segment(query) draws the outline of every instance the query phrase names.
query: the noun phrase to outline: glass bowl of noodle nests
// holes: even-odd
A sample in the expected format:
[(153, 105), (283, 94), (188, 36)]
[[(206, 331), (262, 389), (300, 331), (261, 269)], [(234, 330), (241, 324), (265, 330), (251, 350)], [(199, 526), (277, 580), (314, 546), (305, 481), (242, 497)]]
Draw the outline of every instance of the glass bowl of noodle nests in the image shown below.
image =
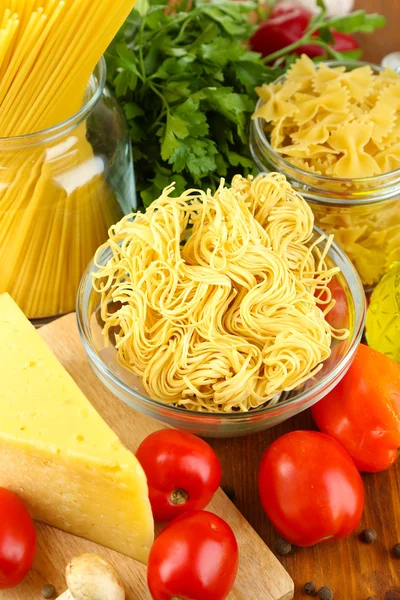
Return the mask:
[(280, 173), (270, 173), (246, 178), (236, 175), (228, 187), (223, 180), (215, 193), (191, 189), (175, 198), (172, 184), (142, 213), (127, 216), (109, 230), (109, 241), (99, 248), (82, 279), (77, 299), (78, 327), (90, 364), (100, 380), (115, 396), (134, 409), (167, 425), (205, 437), (232, 437), (250, 434), (276, 425), (313, 405), (326, 395), (343, 377), (350, 365), (363, 334), (366, 306), (362, 283), (351, 261), (329, 236), (315, 226), (311, 208)]

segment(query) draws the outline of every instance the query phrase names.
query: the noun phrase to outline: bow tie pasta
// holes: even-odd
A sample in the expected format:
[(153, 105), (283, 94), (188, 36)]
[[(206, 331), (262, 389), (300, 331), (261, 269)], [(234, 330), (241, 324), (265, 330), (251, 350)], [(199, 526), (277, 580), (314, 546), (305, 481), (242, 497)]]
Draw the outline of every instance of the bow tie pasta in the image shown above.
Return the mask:
[[(398, 168), (400, 163), (400, 77), (390, 69), (375, 74), (369, 65), (346, 71), (344, 66), (332, 67), (323, 64), (317, 65), (304, 54), (288, 70), (285, 82), (267, 84), (255, 89), (263, 102), (253, 115), (253, 119), (260, 118), (266, 122), (272, 148), (290, 162), (307, 171), (342, 179), (354, 179), (370, 177)], [(335, 161), (326, 159), (333, 154), (337, 157)]]
[[(330, 198), (345, 198), (351, 200), (345, 206), (339, 201), (313, 203), (312, 207), (319, 226), (334, 234), (356, 266), (365, 285), (369, 287), (377, 283), (394, 260), (400, 260), (400, 216), (397, 199), (367, 204), (358, 201), (365, 193), (374, 189), (379, 201), (379, 184), (375, 179), (400, 168), (400, 76), (389, 68), (376, 73), (368, 64), (348, 71), (345, 66), (329, 66), (323, 63), (317, 64), (303, 54), (288, 70), (285, 79), (256, 89), (261, 100), (252, 118), (265, 122), (265, 134), (273, 150), (289, 163), (314, 177), (312, 185), (320, 189), (323, 197), (325, 188)], [(306, 174), (299, 171), (299, 179), (304, 181)]]

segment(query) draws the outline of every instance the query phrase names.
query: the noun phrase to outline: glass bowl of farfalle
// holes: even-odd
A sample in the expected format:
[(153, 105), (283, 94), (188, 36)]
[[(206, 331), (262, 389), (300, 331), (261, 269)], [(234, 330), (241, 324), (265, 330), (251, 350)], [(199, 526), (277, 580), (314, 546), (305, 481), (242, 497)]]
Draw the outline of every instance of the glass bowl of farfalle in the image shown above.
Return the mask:
[(252, 121), (251, 132), (251, 150), (255, 163), (261, 172), (282, 171), (294, 186), (311, 205), (317, 225), (335, 236), (335, 240), (345, 251), (356, 267), (366, 290), (372, 289), (394, 262), (400, 258), (400, 75), (391, 69), (355, 61), (315, 63), (303, 54), (289, 69), (285, 75), (276, 81), (257, 88), (259, 99)]

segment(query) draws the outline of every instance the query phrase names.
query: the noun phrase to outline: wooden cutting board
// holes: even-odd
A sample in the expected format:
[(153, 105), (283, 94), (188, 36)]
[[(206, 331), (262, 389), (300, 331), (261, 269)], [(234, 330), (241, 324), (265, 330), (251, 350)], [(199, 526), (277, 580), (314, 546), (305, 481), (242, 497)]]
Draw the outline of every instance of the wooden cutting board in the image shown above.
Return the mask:
[[(53, 584), (60, 595), (65, 589), (64, 571), (66, 565), (73, 556), (86, 552), (97, 552), (107, 558), (119, 571), (124, 581), (127, 594), (126, 600), (151, 600), (146, 583), (146, 568), (139, 563), (115, 552), (42, 524), (37, 524), (38, 549), (34, 567), (24, 582), (12, 590), (0, 592), (0, 600), (39, 600), (42, 586), (47, 583)], [(131, 451), (135, 451), (140, 442), (150, 433), (162, 427), (159, 423), (136, 412), (112, 395), (99, 381), (88, 364), (79, 336), (74, 315), (70, 314), (40, 329), (40, 334), (52, 349), (57, 357), (101, 415), (116, 432), (122, 441)], [(294, 588), (293, 582), (281, 564), (223, 492), (219, 489), (208, 509), (224, 518), (232, 527), (238, 540), (240, 555), (240, 564), (238, 578), (234, 589), (229, 596), (229, 600), (289, 600), (293, 598)]]

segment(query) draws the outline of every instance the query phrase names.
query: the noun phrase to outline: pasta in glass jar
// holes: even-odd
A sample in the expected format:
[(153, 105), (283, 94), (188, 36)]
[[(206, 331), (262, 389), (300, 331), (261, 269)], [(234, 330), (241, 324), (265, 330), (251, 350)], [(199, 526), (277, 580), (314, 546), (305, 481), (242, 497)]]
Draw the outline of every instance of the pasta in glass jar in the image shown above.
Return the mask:
[(400, 259), (400, 77), (392, 70), (355, 62), (332, 62), (318, 66), (303, 56), (282, 79), (258, 90), (260, 97), (251, 126), (250, 145), (253, 158), (260, 171), (279, 171), (285, 174), (290, 182), (309, 202), (314, 212), (316, 224), (327, 232), (335, 234), (335, 241), (341, 245), (357, 268), (366, 289), (372, 289), (395, 261)]
[(83, 273), (95, 250), (107, 239), (109, 227), (136, 205), (131, 148), (126, 121), (117, 101), (105, 87), (106, 65), (102, 58), (88, 84), (84, 104), (80, 111), (62, 123), (39, 133), (2, 138), (0, 144), (0, 293), (9, 292), (31, 321), (40, 324), (54, 317), (74, 310), (77, 290)]

